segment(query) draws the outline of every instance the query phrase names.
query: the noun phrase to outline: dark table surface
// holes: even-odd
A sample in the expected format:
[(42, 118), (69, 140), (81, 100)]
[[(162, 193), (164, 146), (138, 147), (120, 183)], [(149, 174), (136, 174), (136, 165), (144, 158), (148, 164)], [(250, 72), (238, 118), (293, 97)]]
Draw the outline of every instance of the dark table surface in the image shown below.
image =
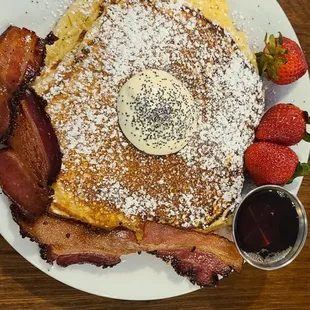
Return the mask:
[[(18, 254), (0, 236), (0, 309), (29, 309), (33, 310), (40, 309), (141, 309), (149, 308), (154, 309), (225, 309), (234, 310), (247, 309), (271, 310), (278, 309), (292, 309), (297, 310), (310, 309), (310, 239), (299, 257), (288, 267), (278, 271), (270, 272), (260, 271), (246, 265), (241, 274), (236, 274), (221, 282), (219, 287), (200, 290), (194, 293), (175, 298), (160, 301), (140, 302), (119, 301), (97, 297), (75, 290), (60, 283), (44, 274), (35, 268)], [(310, 0), (278, 0), (285, 11), (296, 31), (307, 56), (308, 61), (310, 65)], [(299, 196), (310, 213), (310, 176), (304, 180)]]

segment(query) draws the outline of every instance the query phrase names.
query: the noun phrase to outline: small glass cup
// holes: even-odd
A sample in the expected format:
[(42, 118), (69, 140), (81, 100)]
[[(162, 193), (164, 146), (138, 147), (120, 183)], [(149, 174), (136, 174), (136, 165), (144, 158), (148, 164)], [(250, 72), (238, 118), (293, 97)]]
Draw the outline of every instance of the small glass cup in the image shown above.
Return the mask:
[[(307, 218), (306, 212), (304, 207), (298, 198), (293, 194), (282, 186), (270, 185), (265, 185), (257, 188), (248, 193), (243, 199), (239, 205), (235, 213), (233, 220), (233, 237), (237, 248), (240, 253), (246, 262), (255, 267), (259, 269), (266, 270), (276, 270), (284, 267), (291, 263), (299, 254), (304, 246), (307, 238), (308, 229)], [(250, 255), (241, 249), (237, 236), (237, 225), (239, 211), (243, 208), (245, 200), (252, 195), (256, 194), (261, 191), (265, 191), (267, 190), (275, 190), (283, 193), (287, 195), (290, 199), (296, 208), (299, 220), (299, 229), (296, 241), (294, 245), (290, 249), (288, 253), (283, 257), (278, 260), (267, 262), (263, 262), (255, 259)]]

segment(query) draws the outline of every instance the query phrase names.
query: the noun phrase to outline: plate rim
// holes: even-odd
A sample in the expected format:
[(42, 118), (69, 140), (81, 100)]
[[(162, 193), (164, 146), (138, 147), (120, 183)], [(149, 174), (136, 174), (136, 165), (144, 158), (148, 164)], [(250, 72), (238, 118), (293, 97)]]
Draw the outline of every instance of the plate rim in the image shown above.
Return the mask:
[[(15, 248), (13, 242), (9, 242), (11, 241), (9, 237), (6, 233), (3, 234), (2, 230), (0, 225), (0, 231), (2, 236), (14, 250), (31, 264), (36, 268), (50, 277), (66, 285), (78, 290), (91, 294), (101, 297), (116, 299), (121, 300), (135, 301), (158, 300), (163, 299), (180, 296), (189, 293), (199, 290), (200, 288), (194, 286), (186, 292), (182, 292), (178, 294), (160, 297), (154, 295), (154, 298), (140, 299), (134, 299), (118, 297), (113, 296), (109, 295), (99, 294), (89, 291), (85, 289), (81, 289), (78, 285), (79, 284), (75, 285), (69, 281), (62, 279), (45, 269), (37, 263), (28, 257), (23, 255), (19, 249)], [(299, 44), (300, 43), (293, 27), (285, 13), (285, 12), (280, 5), (276, 0), (270, 2), (278, 5), (278, 9), (284, 14), (286, 18), (286, 22), (288, 22), (292, 29)], [(299, 190), (302, 184), (303, 178), (299, 178), (297, 182), (296, 181), (292, 190), (293, 192), (298, 193)], [(306, 82), (310, 85), (310, 81), (309, 74), (307, 74)], [(307, 154), (309, 158), (309, 147)], [(0, 200), (0, 207), (3, 203)], [(21, 235), (17, 236), (21, 239)], [(1, 217), (0, 222), (1, 224), (2, 219)], [(229, 0), (230, 3), (233, 0)], [(264, 0), (258, 0), (261, 2)], [(37, 254), (39, 256), (39, 250)]]

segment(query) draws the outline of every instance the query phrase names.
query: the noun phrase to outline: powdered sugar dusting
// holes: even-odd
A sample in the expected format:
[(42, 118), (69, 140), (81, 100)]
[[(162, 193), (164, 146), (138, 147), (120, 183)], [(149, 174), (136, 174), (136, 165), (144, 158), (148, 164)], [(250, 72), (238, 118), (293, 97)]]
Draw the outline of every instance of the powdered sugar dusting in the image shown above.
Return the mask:
[[(187, 10), (181, 14), (181, 4), (157, 2), (155, 6), (134, 0), (127, 6), (108, 4), (106, 13), (86, 37), (82, 51), (75, 55), (75, 63), (70, 66), (60, 64), (53, 76), (53, 85), (46, 85), (45, 99), (50, 103), (47, 108), (58, 135), (63, 153), (63, 168), (58, 181), (80, 201), (90, 202), (94, 212), (100, 213), (103, 206), (123, 212), (128, 217), (138, 215), (144, 220), (157, 220), (184, 227), (206, 228), (217, 219), (234, 208), (239, 199), (243, 183), (243, 153), (253, 138), (254, 128), (259, 122), (263, 109), (262, 84), (258, 75), (228, 35), (220, 28), (202, 19), (198, 13)], [(198, 129), (189, 145), (177, 154), (166, 157), (149, 156), (135, 149), (125, 138), (119, 128), (116, 107), (118, 92), (127, 79), (140, 71), (153, 68), (169, 72), (177, 78), (191, 91), (201, 115)]]

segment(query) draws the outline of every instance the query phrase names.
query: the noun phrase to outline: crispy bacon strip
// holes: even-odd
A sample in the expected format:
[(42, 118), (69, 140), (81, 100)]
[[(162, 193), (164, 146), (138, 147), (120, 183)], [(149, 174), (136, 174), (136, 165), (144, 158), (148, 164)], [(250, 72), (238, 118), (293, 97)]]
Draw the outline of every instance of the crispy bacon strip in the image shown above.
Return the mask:
[[(233, 269), (240, 272), (242, 265), (242, 260), (233, 244), (227, 240), (215, 235), (207, 235), (190, 232), (153, 223), (146, 224), (146, 237), (138, 244), (133, 232), (118, 229), (111, 232), (104, 232), (100, 230), (93, 230), (83, 224), (68, 220), (57, 218), (50, 215), (43, 215), (34, 222), (28, 222), (15, 212), (13, 216), (20, 227), (22, 235), (29, 237), (40, 244), (42, 257), (50, 263), (55, 262), (61, 266), (67, 266), (73, 264), (89, 263), (104, 267), (112, 266), (119, 263), (122, 255), (144, 251), (151, 253), (172, 264), (177, 273), (188, 277), (192, 282), (201, 286), (209, 286), (217, 283), (218, 275), (227, 276)], [(167, 239), (164, 233), (168, 232)], [(175, 239), (171, 239), (174, 234)]]
[(11, 25), (0, 37), (0, 84), (7, 88), (8, 92), (14, 92), (22, 85), (31, 81), (38, 75), (44, 63), (45, 53), (45, 41), (37, 36), (34, 32), (24, 28), (22, 29)]
[(8, 142), (10, 149), (0, 151), (0, 185), (11, 200), (17, 205), (28, 218), (34, 219), (45, 212), (50, 204), (50, 191), (48, 184), (54, 181), (61, 167), (61, 154), (57, 138), (50, 122), (50, 120), (44, 109), (42, 101), (32, 90), (26, 89), (20, 97), (19, 109), (14, 132)]
[(202, 286), (211, 286), (217, 283), (219, 276), (225, 277), (229, 275), (232, 270), (241, 271), (243, 262), (241, 257), (233, 243), (226, 239), (217, 235), (211, 234), (205, 234), (174, 228), (170, 226), (158, 224), (153, 222), (150, 222), (145, 225), (144, 233), (144, 237), (140, 243), (143, 249), (171, 264), (178, 274), (188, 277), (192, 283)]
[(212, 286), (218, 283), (219, 277), (226, 277), (232, 272), (232, 268), (219, 259), (216, 255), (210, 252), (205, 252), (195, 249), (191, 250), (183, 249), (177, 250), (165, 250), (155, 251), (155, 255), (160, 258), (166, 262), (171, 264), (174, 269), (179, 275), (187, 277), (192, 283), (203, 287), (208, 286)]
[(48, 38), (45, 40), (41, 39), (33, 32), (24, 28), (22, 29), (11, 25), (0, 37), (0, 142), (6, 142), (12, 128), (12, 124), (14, 120), (14, 114), (15, 110), (11, 100), (16, 92), (20, 90), (25, 84), (33, 80), (39, 73), (44, 63), (45, 53), (46, 52), (45, 45), (53, 42)]
[(174, 228), (171, 226), (158, 224), (153, 222), (149, 222), (145, 225), (143, 241), (141, 241), (141, 245), (146, 247), (145, 251), (152, 251), (152, 248), (157, 250), (164, 251), (163, 253), (167, 253), (171, 250), (182, 249), (188, 249), (194, 252), (198, 250), (202, 252), (215, 254), (219, 259), (236, 271), (241, 271), (243, 263), (243, 261), (234, 244), (228, 240), (215, 234), (206, 234)]
[(44, 109), (45, 102), (31, 89), (26, 89), (19, 97), (19, 103), (15, 103), (19, 106), (14, 132), (8, 142), (9, 147), (16, 153), (21, 161), (27, 165), (37, 178), (40, 183), (44, 186), (48, 183), (50, 184), (54, 182), (61, 168), (61, 152), (57, 138), (48, 116)]
[(78, 264), (89, 263), (104, 267), (114, 266), (120, 262), (120, 256), (133, 253), (139, 251), (139, 246), (136, 241), (135, 234), (127, 230), (116, 230), (107, 233), (101, 230), (94, 230), (83, 224), (63, 219), (58, 218), (48, 215), (44, 215), (40, 217), (34, 222), (27, 221), (20, 213), (17, 208), (13, 208), (13, 218), (19, 224), (22, 237), (28, 237), (33, 241), (38, 242), (41, 248), (41, 256), (50, 263), (55, 262), (61, 266), (66, 266), (74, 264)]
[(34, 175), (12, 150), (2, 149), (0, 152), (0, 183), (4, 193), (18, 206), (19, 206), (25, 215), (32, 219), (46, 211), (50, 203), (50, 193), (48, 188), (43, 186), (37, 182)]
[(57, 138), (49, 118), (44, 109), (45, 104), (40, 97), (36, 95), (34, 91), (23, 86), (34, 79), (39, 72), (44, 62), (45, 52), (45, 44), (51, 43), (55, 39), (50, 36), (45, 40), (40, 39), (35, 33), (29, 30), (11, 26), (0, 37), (0, 142), (7, 142), (10, 149), (1, 151), (0, 156), (0, 185), (13, 202), (23, 210), (24, 214), (33, 219), (45, 212), (50, 202), (50, 191), (48, 187), (55, 179), (60, 170), (61, 162), (61, 154)]
[(6, 140), (10, 134), (9, 130), (12, 117), (12, 109), (10, 103), (11, 99), (11, 95), (7, 92), (6, 88), (2, 86), (0, 86), (0, 143)]

